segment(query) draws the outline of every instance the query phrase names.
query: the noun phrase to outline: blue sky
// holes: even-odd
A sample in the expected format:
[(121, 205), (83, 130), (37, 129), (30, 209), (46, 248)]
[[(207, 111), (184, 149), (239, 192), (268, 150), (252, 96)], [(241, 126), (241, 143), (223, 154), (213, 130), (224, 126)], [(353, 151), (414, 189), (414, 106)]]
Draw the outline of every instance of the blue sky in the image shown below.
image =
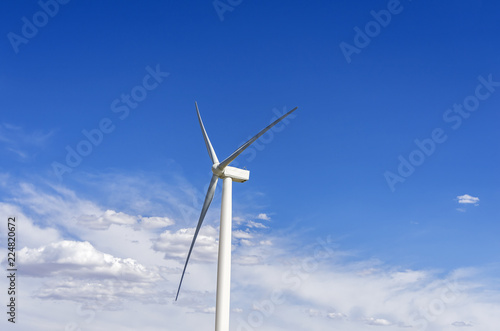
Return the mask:
[[(50, 329), (77, 326), (96, 330), (108, 328), (158, 330), (173, 322), (176, 330), (191, 330), (195, 323), (212, 326), (215, 291), (215, 257), (220, 207), (220, 186), (206, 220), (202, 243), (198, 241), (178, 303), (171, 303), (210, 177), (210, 163), (196, 117), (194, 101), (198, 102), (205, 126), (220, 160), (282, 113), (298, 105), (299, 111), (240, 156), (234, 165), (250, 169), (250, 181), (233, 186), (234, 252), (232, 310), (232, 330), (244, 329), (242, 322), (261, 314), (260, 330), (302, 330), (335, 328), (359, 330), (374, 324), (390, 330), (412, 325), (414, 329), (451, 330), (467, 325), (483, 331), (500, 322), (492, 310), (500, 305), (498, 282), (499, 159), (500, 75), (498, 68), (499, 3), (492, 1), (467, 0), (451, 3), (425, 1), (285, 2), (216, 1), (166, 2), (90, 2), (44, 0), (5, 3), (1, 21), (1, 59), (0, 179), (1, 217), (16, 216), (20, 221), (18, 236), (21, 274), (20, 329), (27, 330), (38, 324)], [(296, 287), (287, 288), (286, 300), (269, 315), (255, 307), (280, 285), (277, 279), (315, 254), (320, 239), (328, 244), (328, 252)], [(439, 294), (450, 280), (460, 283), (460, 296), (446, 301)], [(40, 304), (50, 302), (65, 314), (55, 316)], [(95, 303), (103, 283), (110, 288), (103, 302)], [(333, 288), (346, 288), (346, 292), (321, 293), (320, 285)], [(130, 311), (140, 311), (134, 325), (129, 318)], [(446, 309), (436, 311), (435, 300), (441, 300)], [(137, 291), (121, 292), (132, 284)], [(432, 317), (421, 312), (430, 308)]]

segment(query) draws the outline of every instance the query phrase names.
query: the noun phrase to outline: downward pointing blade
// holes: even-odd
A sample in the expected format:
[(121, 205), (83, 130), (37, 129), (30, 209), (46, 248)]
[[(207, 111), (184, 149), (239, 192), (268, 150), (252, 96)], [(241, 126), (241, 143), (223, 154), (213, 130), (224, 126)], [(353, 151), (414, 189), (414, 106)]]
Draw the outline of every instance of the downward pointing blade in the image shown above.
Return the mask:
[(296, 107), (291, 110), (279, 118), (262, 130), (257, 134), (241, 146), (227, 158), (223, 161), (222, 161), (218, 167), (218, 168), (222, 170), (223, 169), (239, 155), (249, 146), (256, 140), (266, 132), (278, 123), (297, 109), (299, 107)]
[(216, 175), (213, 175), (207, 192), (201, 212), (200, 216), (193, 238), (188, 254), (182, 274), (175, 300), (177, 300), (179, 294), (183, 279), (189, 259), (199, 232), (207, 211), (213, 199), (218, 178)]
[(208, 152), (213, 164), (218, 163), (218, 160), (205, 129), (201, 118), (199, 110), (196, 101), (195, 104), (200, 125)]

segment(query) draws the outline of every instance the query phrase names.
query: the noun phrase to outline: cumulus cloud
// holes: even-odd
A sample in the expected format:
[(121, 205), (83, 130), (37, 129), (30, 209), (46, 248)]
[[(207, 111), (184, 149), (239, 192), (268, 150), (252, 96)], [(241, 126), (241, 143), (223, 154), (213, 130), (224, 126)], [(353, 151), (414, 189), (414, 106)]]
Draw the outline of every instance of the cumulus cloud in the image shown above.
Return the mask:
[(459, 196), (458, 197), (457, 195), (458, 203), (463, 204), (478, 204), (480, 199), (478, 197), (474, 197), (470, 195), (466, 194)]
[(19, 259), (23, 266), (23, 273), (30, 276), (37, 277), (42, 277), (59, 275), (68, 276), (79, 278), (103, 278), (118, 277), (122, 279), (140, 281), (142, 282), (158, 280), (158, 274), (146, 268), (133, 259), (127, 258), (123, 259), (98, 251), (88, 242), (81, 242), (65, 240), (36, 248), (24, 248), (19, 251)]
[(147, 303), (164, 303), (168, 293), (154, 288), (161, 278), (157, 268), (149, 268), (130, 258), (120, 258), (98, 251), (88, 242), (81, 242), (65, 240), (36, 248), (24, 248), (19, 251), (19, 259), (24, 277), (31, 277), (45, 279), (45, 281), (32, 295), (38, 299), (63, 300), (78, 302), (88, 307), (110, 310), (121, 309), (123, 302), (132, 300)]
[[(164, 254), (165, 259), (185, 259), (194, 236), (195, 228), (184, 228), (174, 232), (167, 230), (162, 233), (153, 243), (152, 248), (157, 251), (165, 253)], [(201, 229), (198, 235), (193, 252), (191, 257), (191, 261), (202, 261), (211, 262), (216, 261), (218, 249), (218, 233), (217, 229), (209, 225), (205, 225)]]

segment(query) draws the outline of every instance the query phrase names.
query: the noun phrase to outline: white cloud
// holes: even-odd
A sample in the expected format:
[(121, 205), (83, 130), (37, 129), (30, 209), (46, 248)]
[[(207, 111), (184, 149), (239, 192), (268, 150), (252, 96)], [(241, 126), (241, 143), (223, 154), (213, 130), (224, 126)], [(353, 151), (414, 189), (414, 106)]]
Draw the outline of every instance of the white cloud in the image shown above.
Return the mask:
[(17, 205), (26, 213), (36, 215), (38, 220), (44, 220), (48, 227), (66, 229), (69, 231), (81, 232), (76, 220), (80, 215), (100, 215), (104, 212), (101, 208), (91, 201), (79, 198), (74, 192), (58, 185), (41, 185), (37, 186), (32, 183), (21, 182), (14, 186), (13, 184), (14, 180), (6, 185), (17, 188), (10, 193), (14, 196), (11, 198), (12, 204)]
[(458, 327), (472, 327), (473, 325), (473, 324), (469, 322), (460, 321), (456, 321), (452, 323), (453, 326)]
[(165, 291), (155, 288), (161, 279), (158, 268), (149, 268), (130, 258), (120, 258), (98, 251), (88, 242), (80, 242), (64, 240), (37, 248), (24, 248), (19, 250), (18, 254), (24, 277), (40, 278), (46, 281), (31, 294), (36, 298), (44, 300), (64, 300), (83, 304), (94, 309), (114, 310), (123, 308), (123, 303), (130, 301), (138, 301), (146, 303), (162, 303), (168, 295)]
[(254, 265), (258, 264), (262, 262), (262, 258), (258, 256), (252, 255), (241, 255), (236, 257), (232, 260), (234, 261), (233, 263), (241, 265)]
[(239, 241), (241, 245), (248, 246), (254, 246), (254, 243), (251, 241), (247, 239), (243, 239)]
[[(87, 189), (92, 191), (94, 198), (104, 205), (111, 209), (133, 215), (166, 215), (177, 224), (181, 224), (185, 227), (192, 226), (198, 220), (206, 192), (193, 187), (187, 180), (179, 176), (174, 175), (166, 180), (152, 175), (146, 175), (141, 173), (130, 175), (117, 172), (106, 172), (95, 174), (79, 172), (73, 175)], [(218, 220), (220, 213), (215, 202), (208, 211), (205, 222), (212, 219), (212, 215), (218, 215), (213, 218)], [(217, 189), (215, 199), (222, 192)]]
[(405, 270), (403, 271), (396, 271), (390, 274), (390, 276), (393, 280), (395, 284), (400, 284), (404, 285), (419, 282), (417, 281), (423, 280), (430, 275), (427, 273), (423, 271)]
[[(0, 215), (4, 215), (6, 217), (15, 217), (17, 224), (17, 230), (22, 232), (22, 236), (18, 236), (17, 238), (16, 246), (20, 249), (27, 246), (38, 246), (50, 243), (61, 239), (59, 232), (55, 229), (50, 227), (42, 227), (39, 225), (35, 224), (31, 217), (25, 214), (19, 207), (12, 204), (0, 202)], [(5, 229), (1, 229), (1, 233)]]
[[(188, 251), (194, 236), (195, 228), (185, 228), (174, 232), (167, 230), (162, 233), (158, 239), (156, 239), (152, 247), (155, 250), (164, 253), (165, 259), (186, 259)], [(217, 259), (218, 245), (218, 230), (209, 225), (204, 225), (200, 230), (190, 260), (213, 262)]]
[[(307, 322), (309, 329), (318, 330), (327, 329), (360, 330), (366, 324), (394, 330), (410, 327), (444, 330), (462, 316), (479, 319), (488, 325), (500, 322), (500, 318), (492, 314), (494, 309), (500, 309), (500, 291), (481, 290), (477, 286), (478, 273), (471, 269), (456, 271), (444, 276), (428, 270), (403, 270), (378, 263), (374, 269), (372, 261), (345, 262), (337, 260), (337, 251), (314, 258), (313, 250), (306, 255), (293, 251), (288, 252), (286, 260), (263, 260), (257, 265), (237, 267), (233, 275), (235, 289), (241, 286), (251, 289), (251, 298), (238, 296), (234, 299), (235, 303), (244, 310), (242, 323), (252, 319), (252, 306), (247, 305), (249, 300), (259, 304), (275, 302), (272, 308), (276, 313), (269, 317), (263, 314), (265, 330), (277, 329), (283, 325), (276, 320), (288, 320), (290, 325), (300, 324), (306, 317), (313, 318)], [(301, 312), (296, 310), (302, 306)]]
[(232, 235), (233, 239), (252, 239), (254, 236), (250, 233), (247, 231), (238, 230), (234, 230), (233, 232), (232, 230)]
[(214, 306), (210, 307), (209, 307), (202, 309), (203, 314), (204, 313), (215, 314), (216, 307)]
[[(11, 192), (14, 197), (0, 204), (0, 212), (5, 215), (14, 214), (24, 221), (20, 230), (26, 247), (18, 251), (25, 279), (21, 300), (25, 316), (30, 316), (30, 327), (19, 327), (23, 331), (35, 329), (41, 324), (47, 329), (64, 328), (65, 324), (75, 320), (82, 329), (107, 330), (120, 321), (120, 330), (142, 329), (152, 331), (164, 329), (166, 321), (180, 330), (193, 330), (198, 325), (212, 325), (215, 300), (217, 242), (218, 231), (213, 222), (203, 226), (197, 241), (178, 302), (173, 302), (184, 263), (195, 228), (181, 227), (175, 217), (141, 217), (137, 209), (153, 207), (156, 215), (169, 215), (165, 211), (179, 200), (164, 199), (165, 209), (140, 204), (136, 209), (123, 209), (114, 204), (100, 206), (61, 186), (43, 186), (21, 183)], [(233, 230), (232, 305), (237, 308), (231, 316), (234, 328), (258, 315), (262, 319), (261, 331), (354, 330), (374, 329), (395, 330), (424, 327), (430, 330), (445, 330), (482, 325), (486, 329), (495, 329), (500, 323), (500, 292), (488, 275), (482, 276), (477, 269), (460, 269), (445, 275), (431, 270), (403, 268), (373, 260), (358, 258), (351, 253), (341, 251), (329, 240), (324, 244), (303, 239), (298, 246), (295, 237), (280, 233), (275, 229), (261, 233), (258, 228), (249, 228), (244, 220)], [(83, 308), (96, 313), (92, 325), (81, 324), (88, 318), (81, 314)], [(83, 215), (96, 215), (86, 221), (99, 231), (79, 223)], [(50, 309), (64, 312), (59, 315), (51, 314)], [(158, 185), (154, 194), (161, 196), (161, 189)], [(269, 308), (265, 313), (253, 307)], [(3, 176), (2, 181), (9, 182), (10, 178)], [(212, 219), (219, 219), (215, 210)]]
[(264, 213), (260, 213), (259, 215), (258, 213), (257, 219), (266, 220), (268, 221), (272, 219), (268, 216), (268, 215)]
[(466, 194), (459, 196), (457, 196), (458, 202), (458, 203), (463, 204), (475, 204), (477, 205), (480, 199), (478, 197), (474, 197), (470, 195)]
[[(269, 227), (259, 222), (256, 222), (251, 220), (247, 220), (241, 217), (234, 217), (233, 220), (233, 224), (237, 226), (243, 226), (249, 228), (260, 229), (264, 229)], [(260, 214), (263, 215), (265, 214)]]
[(387, 326), (392, 324), (392, 323), (385, 319), (379, 318), (375, 318), (371, 317), (365, 319), (366, 324), (370, 325)]
[(89, 242), (80, 242), (64, 240), (37, 248), (23, 248), (18, 253), (20, 262), (23, 267), (23, 273), (35, 277), (42, 277), (58, 275), (69, 276), (77, 278), (118, 277), (122, 279), (133, 280), (144, 282), (158, 280), (159, 276), (154, 272), (149, 270), (134, 260), (129, 258), (125, 259), (114, 257), (96, 250)]
[(347, 317), (347, 315), (343, 313), (333, 312), (329, 312), (331, 313), (327, 313), (327, 317), (333, 319), (346, 319)]
[(175, 224), (175, 222), (171, 219), (167, 217), (145, 217), (141, 218), (141, 226), (147, 229), (156, 229), (170, 226)]
[(98, 216), (94, 215), (81, 215), (76, 218), (77, 224), (91, 229), (100, 230), (105, 230), (109, 228), (111, 224), (124, 225), (134, 225), (138, 219), (136, 217), (120, 212), (116, 212), (112, 210), (107, 210)]
[(252, 221), (247, 221), (245, 225), (249, 228), (259, 228), (263, 229), (264, 228), (268, 228), (267, 226), (261, 223), (256, 222)]
[(44, 285), (33, 293), (36, 298), (47, 300), (63, 300), (81, 303), (88, 308), (110, 310), (124, 309), (124, 304), (131, 301), (138, 301), (145, 304), (160, 303), (165, 303), (170, 293), (156, 289), (153, 283), (145, 282), (144, 283), (127, 281), (119, 278), (107, 279), (82, 279), (66, 278), (64, 279), (50, 280), (44, 283)]
[(238, 224), (243, 223), (241, 222), (245, 221), (245, 219), (241, 217), (237, 216), (235, 216), (234, 218), (233, 216), (233, 221), (237, 223)]

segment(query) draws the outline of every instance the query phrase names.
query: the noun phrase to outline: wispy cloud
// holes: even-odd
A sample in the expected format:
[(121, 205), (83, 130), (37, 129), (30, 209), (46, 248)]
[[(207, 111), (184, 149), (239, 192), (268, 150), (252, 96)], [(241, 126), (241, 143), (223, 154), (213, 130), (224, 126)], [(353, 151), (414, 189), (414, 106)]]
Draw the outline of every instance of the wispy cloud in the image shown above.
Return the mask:
[(17, 156), (19, 160), (26, 161), (38, 154), (46, 145), (55, 132), (53, 131), (45, 132), (41, 130), (37, 130), (30, 132), (26, 132), (24, 128), (8, 123), (0, 123), (0, 142), (3, 143), (5, 150)]
[(78, 224), (88, 228), (99, 230), (107, 230), (112, 224), (119, 225), (134, 226), (136, 229), (143, 228), (151, 230), (164, 228), (176, 224), (173, 220), (167, 217), (146, 217), (129, 215), (125, 213), (112, 210), (106, 210), (105, 212), (97, 216), (92, 214), (92, 215), (87, 214), (78, 216), (76, 219)]
[[(237, 217), (233, 217), (233, 221), (237, 226), (241, 226), (249, 228), (262, 229), (269, 228), (265, 224), (251, 220), (252, 219), (246, 219), (242, 217), (236, 216)], [(256, 219), (265, 220), (270, 220), (270, 218), (268, 218), (266, 214), (259, 214)]]
[(98, 216), (94, 215), (81, 215), (76, 218), (78, 224), (93, 229), (103, 230), (108, 229), (111, 224), (126, 225), (132, 225), (136, 224), (137, 220), (136, 218), (130, 215), (120, 212), (116, 212), (112, 210), (106, 210), (104, 213)]

